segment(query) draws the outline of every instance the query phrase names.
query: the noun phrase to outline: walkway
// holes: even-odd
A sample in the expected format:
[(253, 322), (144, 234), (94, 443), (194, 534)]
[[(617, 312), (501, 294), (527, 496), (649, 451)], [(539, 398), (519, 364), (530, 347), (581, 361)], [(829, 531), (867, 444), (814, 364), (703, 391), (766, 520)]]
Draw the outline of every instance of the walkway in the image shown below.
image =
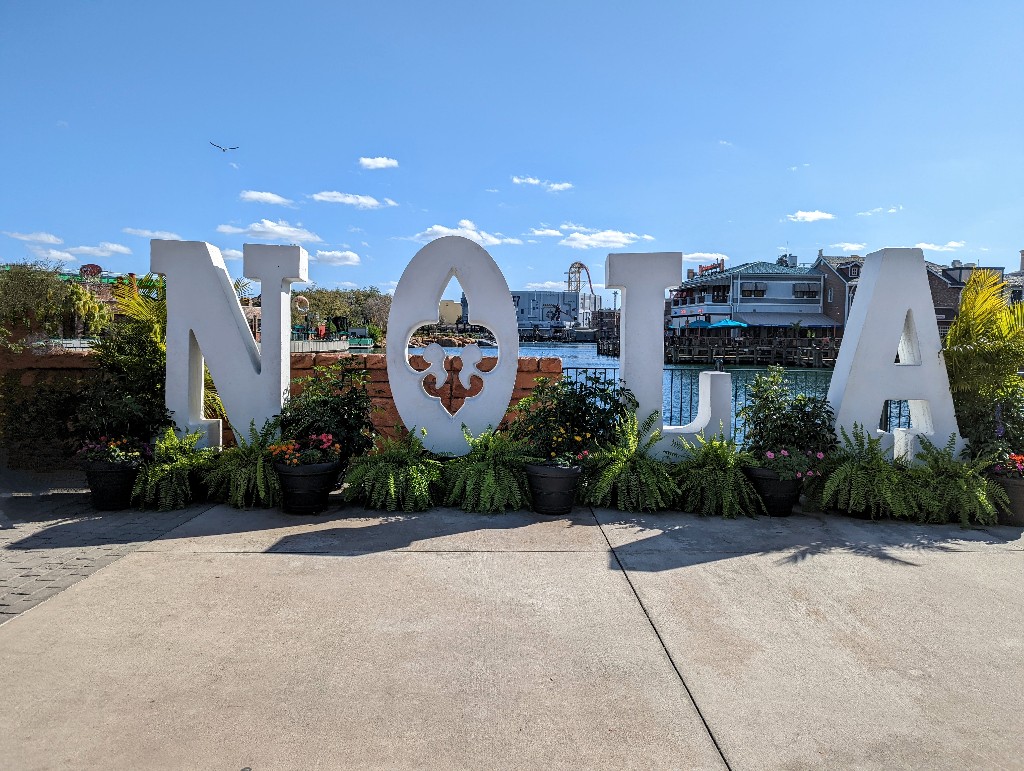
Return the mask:
[[(1024, 717), (1024, 539), (1019, 528), (968, 530), (813, 517), (749, 521), (702, 520), (682, 513), (630, 518), (613, 511), (580, 509), (570, 518), (542, 519), (526, 513), (484, 517), (441, 508), (421, 515), (385, 516), (346, 508), (312, 519), (216, 506), (179, 512), (182, 524), (147, 544), (144, 523), (153, 533), (175, 523), (158, 515), (94, 515), (70, 507), (31, 523), (11, 517), (23, 535), (6, 541), (0, 562), (46, 550), (115, 547), (108, 565), (0, 626), (0, 689), (4, 694), (0, 765), (11, 768), (649, 768), (1020, 767)], [(76, 528), (89, 521), (87, 543), (74, 544)]]

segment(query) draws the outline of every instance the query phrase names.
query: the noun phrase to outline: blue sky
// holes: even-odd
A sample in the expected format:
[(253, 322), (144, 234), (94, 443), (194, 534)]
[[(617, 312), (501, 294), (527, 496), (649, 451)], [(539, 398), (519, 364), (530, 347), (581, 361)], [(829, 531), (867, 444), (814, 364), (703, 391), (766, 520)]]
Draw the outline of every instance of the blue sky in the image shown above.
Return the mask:
[[(609, 251), (681, 251), (695, 264), (725, 254), (730, 264), (775, 257), (787, 249), (809, 262), (822, 247), (826, 254), (865, 253), (884, 246), (921, 246), (934, 262), (958, 259), (1017, 269), (1024, 242), (1024, 12), (1019, 0), (979, 2), (533, 2), (338, 2), (246, 3), (32, 2), (0, 0), (0, 262), (47, 256), (123, 272), (148, 269), (150, 233), (208, 241), (224, 249), (232, 274), (241, 272), (238, 251), (245, 242), (301, 243), (311, 254), (311, 278), (323, 286), (393, 286), (415, 251), (433, 236), (459, 232), (484, 243), (514, 289), (562, 283), (572, 261), (587, 263), (598, 285)], [(210, 142), (240, 149), (221, 153)]]

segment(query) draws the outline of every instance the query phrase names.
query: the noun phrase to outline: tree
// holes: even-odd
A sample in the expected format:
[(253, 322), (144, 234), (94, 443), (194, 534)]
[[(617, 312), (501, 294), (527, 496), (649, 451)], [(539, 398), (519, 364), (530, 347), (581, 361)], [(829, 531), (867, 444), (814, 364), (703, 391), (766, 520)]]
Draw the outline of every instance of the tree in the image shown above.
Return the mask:
[(1024, 384), (1018, 373), (1024, 365), (1024, 304), (1009, 305), (1007, 286), (993, 270), (974, 270), (962, 292), (958, 315), (951, 325), (944, 342), (944, 353), (960, 434), (967, 440), (970, 453), (975, 456), (996, 449), (1003, 443), (1018, 451), (1024, 446)]
[(61, 330), (66, 312), (65, 305), (70, 293), (69, 286), (60, 278), (60, 265), (46, 261), (33, 261), (13, 264), (0, 268), (0, 346), (19, 350), (26, 339), (32, 335), (41, 333), (47, 336), (56, 336)]
[(300, 313), (292, 302), (292, 324), (307, 321), (323, 321), (336, 317), (347, 317), (353, 326), (366, 326), (375, 325), (385, 330), (391, 304), (391, 295), (381, 292), (377, 287), (368, 287), (360, 289), (327, 289), (314, 284), (300, 291), (309, 301), (309, 309), (307, 313)]

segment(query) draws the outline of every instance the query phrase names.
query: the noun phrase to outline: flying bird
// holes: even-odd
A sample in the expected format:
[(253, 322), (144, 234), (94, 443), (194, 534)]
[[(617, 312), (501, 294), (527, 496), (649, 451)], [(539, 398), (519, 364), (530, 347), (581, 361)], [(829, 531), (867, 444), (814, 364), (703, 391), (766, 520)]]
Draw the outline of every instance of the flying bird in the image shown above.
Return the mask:
[(238, 146), (230, 147), (223, 147), (211, 141), (210, 144), (219, 149), (223, 152), (227, 152), (229, 150), (233, 150), (240, 148)]

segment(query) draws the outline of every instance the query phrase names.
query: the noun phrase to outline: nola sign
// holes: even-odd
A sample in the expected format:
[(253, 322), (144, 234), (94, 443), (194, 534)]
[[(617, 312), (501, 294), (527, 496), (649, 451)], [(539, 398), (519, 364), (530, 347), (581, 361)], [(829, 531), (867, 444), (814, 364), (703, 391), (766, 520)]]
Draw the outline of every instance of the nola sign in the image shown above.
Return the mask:
[[(482, 246), (462, 237), (441, 237), (422, 248), (409, 263), (395, 291), (387, 332), (387, 371), (395, 403), (405, 425), (426, 428), (429, 449), (458, 453), (467, 450), (461, 427), (464, 423), (474, 434), (500, 422), (508, 408), (518, 368), (518, 333), (511, 293), (499, 268)], [(290, 376), (290, 284), (308, 279), (308, 255), (300, 246), (244, 245), (242, 275), (262, 284), (262, 346), (253, 339), (219, 251), (205, 242), (151, 241), (151, 269), (167, 277), (167, 403), (180, 427), (203, 430), (210, 445), (221, 444), (221, 422), (202, 417), (203, 365), (207, 362), (232, 425), (243, 427), (255, 419), (257, 426), (280, 411)], [(885, 249), (867, 256), (829, 393), (839, 426), (876, 425), (885, 400), (910, 400), (912, 428), (892, 437), (897, 452), (909, 452), (915, 432), (944, 438), (957, 431), (921, 250)], [(664, 292), (682, 281), (682, 253), (609, 254), (606, 261), (607, 288), (621, 290), (620, 374), (638, 398), (640, 419), (662, 408)], [(498, 362), (489, 372), (478, 368), (483, 354), (475, 344), (462, 349), (461, 383), (467, 388), (476, 377), (484, 386), (453, 415), (422, 387), (429, 376), (439, 387), (449, 375), (444, 367), (445, 351), (434, 344), (425, 349), (426, 371), (413, 369), (406, 354), (410, 338), (421, 325), (435, 323), (441, 294), (454, 276), (471, 300), (472, 322), (489, 328), (498, 343)], [(674, 437), (732, 431), (731, 376), (723, 371), (700, 373), (698, 414), (689, 425), (665, 426), (661, 447), (666, 450)]]

